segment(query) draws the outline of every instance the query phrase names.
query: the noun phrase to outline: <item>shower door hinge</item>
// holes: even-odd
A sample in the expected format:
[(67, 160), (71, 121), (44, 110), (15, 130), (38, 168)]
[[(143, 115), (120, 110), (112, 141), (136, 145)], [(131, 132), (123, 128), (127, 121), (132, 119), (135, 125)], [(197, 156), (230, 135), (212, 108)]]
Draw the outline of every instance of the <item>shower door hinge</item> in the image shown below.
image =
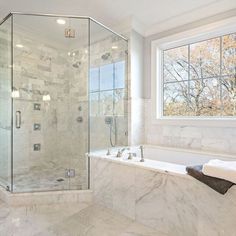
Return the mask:
[(75, 169), (66, 169), (65, 172), (65, 177), (68, 178), (74, 178), (75, 176)]

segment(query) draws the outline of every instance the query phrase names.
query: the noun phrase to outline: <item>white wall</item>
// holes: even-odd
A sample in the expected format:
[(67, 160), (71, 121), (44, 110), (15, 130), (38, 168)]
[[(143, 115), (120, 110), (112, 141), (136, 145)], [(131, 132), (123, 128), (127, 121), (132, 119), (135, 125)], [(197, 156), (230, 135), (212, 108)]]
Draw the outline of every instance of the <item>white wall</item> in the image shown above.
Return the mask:
[(129, 62), (130, 68), (130, 82), (129, 86), (130, 90), (130, 105), (129, 103), (130, 117), (129, 123), (130, 143), (132, 145), (136, 145), (144, 142), (144, 103), (143, 99), (144, 67), (144, 38), (140, 34), (133, 30), (132, 30), (130, 34), (129, 46), (130, 64)]

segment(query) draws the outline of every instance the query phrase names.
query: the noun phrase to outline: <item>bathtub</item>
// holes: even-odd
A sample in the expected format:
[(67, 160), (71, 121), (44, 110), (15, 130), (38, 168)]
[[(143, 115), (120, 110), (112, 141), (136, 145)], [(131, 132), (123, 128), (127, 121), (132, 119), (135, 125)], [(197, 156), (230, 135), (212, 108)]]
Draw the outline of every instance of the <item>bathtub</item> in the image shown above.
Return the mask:
[(139, 155), (131, 160), (128, 160), (128, 151), (120, 158), (116, 157), (117, 150), (112, 150), (112, 155), (107, 156), (105, 150), (89, 154), (90, 158), (91, 188), (93, 192), (93, 198), (95, 202), (113, 210), (134, 220), (157, 230), (161, 235), (176, 236), (236, 236), (236, 226), (235, 222), (236, 216), (236, 186), (231, 187), (225, 195), (221, 195), (206, 185), (186, 174), (185, 166), (202, 164), (211, 159), (217, 158), (227, 160), (235, 160), (235, 156), (223, 155), (185, 150), (144, 145), (144, 154), (145, 162), (140, 163), (140, 150), (136, 147), (131, 147), (131, 152), (135, 152)]
[[(188, 166), (201, 165), (207, 162), (212, 159), (231, 160), (236, 160), (236, 156), (213, 153), (184, 149), (180, 149), (167, 147), (144, 145), (144, 156), (145, 162), (140, 162), (141, 155), (139, 147), (130, 147), (130, 150), (124, 152), (121, 158), (117, 158), (116, 154), (118, 150), (117, 148), (111, 150), (111, 155), (107, 156), (105, 150), (89, 154), (92, 157), (97, 157), (107, 159), (111, 161), (121, 163), (125, 165), (135, 165), (144, 168), (167, 173), (175, 175), (175, 174), (180, 175), (187, 175), (186, 168)], [(133, 160), (128, 160), (128, 152), (136, 153), (137, 157), (133, 157)]]

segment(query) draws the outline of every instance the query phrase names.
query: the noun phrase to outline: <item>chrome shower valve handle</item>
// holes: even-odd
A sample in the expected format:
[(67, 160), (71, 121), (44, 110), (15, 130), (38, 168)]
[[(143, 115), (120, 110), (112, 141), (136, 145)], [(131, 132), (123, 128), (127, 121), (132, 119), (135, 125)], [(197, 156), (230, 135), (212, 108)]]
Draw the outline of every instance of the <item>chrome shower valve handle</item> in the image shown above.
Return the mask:
[(111, 152), (109, 148), (108, 149), (106, 155), (109, 156), (111, 155)]

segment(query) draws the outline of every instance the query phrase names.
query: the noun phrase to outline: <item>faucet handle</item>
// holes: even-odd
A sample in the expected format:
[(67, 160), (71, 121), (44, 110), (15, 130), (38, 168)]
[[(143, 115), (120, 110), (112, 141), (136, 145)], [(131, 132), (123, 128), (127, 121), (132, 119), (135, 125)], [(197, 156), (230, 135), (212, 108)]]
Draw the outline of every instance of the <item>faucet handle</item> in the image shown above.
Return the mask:
[(138, 156), (136, 155), (138, 154), (134, 153), (129, 152), (128, 154), (129, 154), (128, 156), (128, 160), (132, 160), (132, 158)]
[(140, 162), (144, 162), (144, 157), (143, 150), (143, 146), (141, 144), (140, 149), (141, 153), (141, 157)]
[(110, 149), (108, 148), (106, 155), (108, 156), (111, 155)]
[(118, 158), (120, 158), (122, 155), (122, 153), (120, 149), (119, 148), (116, 156)]

